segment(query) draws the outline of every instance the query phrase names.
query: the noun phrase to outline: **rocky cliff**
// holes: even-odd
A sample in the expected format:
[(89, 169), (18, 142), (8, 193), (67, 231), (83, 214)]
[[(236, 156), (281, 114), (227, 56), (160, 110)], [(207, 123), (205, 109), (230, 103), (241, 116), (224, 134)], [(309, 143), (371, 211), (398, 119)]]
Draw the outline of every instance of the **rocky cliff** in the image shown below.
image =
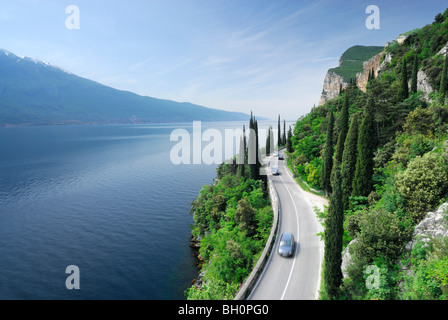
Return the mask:
[[(421, 69), (417, 72), (417, 89), (423, 93), (423, 98), (430, 102), (429, 94), (435, 91), (435, 90), (431, 85), (428, 78), (427, 74)], [(375, 77), (385, 69), (390, 62), (391, 64), (392, 57), (391, 53), (386, 53), (382, 55), (378, 60), (378, 56), (382, 54), (382, 52), (368, 61), (368, 66), (374, 67)], [(360, 74), (357, 75), (357, 84), (358, 88), (359, 88), (365, 92), (365, 87), (367, 83), (364, 78), (361, 81), (361, 76)], [(447, 52), (448, 46), (442, 48), (442, 50), (437, 54), (441, 54), (440, 52)], [(408, 86), (411, 87), (411, 78), (408, 81)], [(382, 60), (382, 61), (377, 67), (377, 62)], [(381, 58), (384, 56), (384, 59)], [(359, 75), (359, 82), (358, 80)]]
[(356, 84), (359, 89), (364, 92), (366, 92), (366, 86), (369, 79), (369, 75), (373, 69), (375, 77), (379, 76), (378, 75), (379, 69), (381, 64), (380, 63), (385, 53), (382, 51), (371, 58), (363, 63), (363, 70), (356, 75)]
[(438, 209), (433, 212), (429, 212), (425, 217), (415, 228), (413, 233), (412, 240), (406, 244), (406, 249), (410, 251), (417, 241), (420, 240), (426, 243), (430, 241), (434, 238), (447, 237), (448, 235), (448, 203), (443, 203)]
[(319, 105), (323, 105), (326, 101), (331, 99), (337, 96), (340, 92), (341, 88), (344, 89), (350, 84), (341, 76), (332, 71), (328, 71), (324, 80), (323, 90), (321, 96), (320, 100)]
[[(423, 97), (427, 100), (430, 101), (429, 95), (430, 93), (435, 91), (435, 89), (429, 84), (429, 80), (427, 75), (426, 74), (423, 70), (419, 70), (417, 74), (417, 90), (421, 90), (424, 95)], [(409, 86), (410, 86), (411, 81), (408, 82)]]
[[(370, 58), (362, 63), (362, 70), (356, 74), (356, 84), (358, 88), (364, 92), (366, 92), (366, 87), (370, 73), (373, 69), (375, 77), (385, 69), (392, 59), (391, 53), (382, 50)], [(345, 89), (349, 84), (348, 80), (336, 72), (342, 68), (344, 62), (352, 62), (357, 60), (350, 60), (343, 56), (348, 52), (348, 50), (340, 59), (338, 68), (330, 69), (327, 73), (324, 82), (323, 89), (320, 100), (319, 105), (323, 105), (326, 101), (338, 96), (341, 89)], [(423, 96), (426, 100), (430, 100), (429, 94), (435, 90), (430, 84), (427, 76), (423, 70), (419, 70), (417, 77), (417, 89), (423, 92)], [(401, 36), (396, 39), (386, 43), (385, 48), (392, 44), (396, 43), (401, 44), (406, 40), (407, 36)], [(448, 53), (448, 42), (447, 44), (436, 54), (444, 54)], [(375, 48), (373, 47), (368, 47), (356, 46), (349, 49), (350, 50), (354, 48)], [(410, 85), (410, 78), (409, 80), (409, 87)]]
[[(319, 105), (323, 104), (328, 100), (333, 98), (339, 95), (341, 89), (345, 89), (349, 84), (352, 79), (365, 88), (368, 78), (368, 74), (373, 66), (377, 73), (380, 61), (383, 55), (383, 47), (375, 46), (361, 46), (357, 45), (346, 50), (340, 58), (338, 67), (328, 70), (324, 82), (323, 89), (320, 100)], [(357, 73), (361, 73), (358, 81), (358, 77)]]
[[(370, 73), (373, 69), (375, 77), (391, 62), (392, 58), (391, 54), (381, 51), (370, 59), (364, 62), (363, 65), (362, 71), (356, 74), (356, 85), (361, 91), (366, 92), (366, 87)], [(338, 96), (341, 89), (345, 89), (349, 84), (344, 78), (333, 71), (329, 70), (324, 80), (323, 90), (321, 96), (319, 105), (323, 105), (326, 101)], [(427, 100), (429, 100), (429, 93), (433, 92), (434, 88), (430, 84), (427, 76), (423, 70), (419, 70), (417, 76), (417, 89), (423, 92), (423, 97)], [(448, 45), (438, 52), (441, 54), (448, 52)], [(410, 85), (410, 78), (409, 80), (409, 87)]]

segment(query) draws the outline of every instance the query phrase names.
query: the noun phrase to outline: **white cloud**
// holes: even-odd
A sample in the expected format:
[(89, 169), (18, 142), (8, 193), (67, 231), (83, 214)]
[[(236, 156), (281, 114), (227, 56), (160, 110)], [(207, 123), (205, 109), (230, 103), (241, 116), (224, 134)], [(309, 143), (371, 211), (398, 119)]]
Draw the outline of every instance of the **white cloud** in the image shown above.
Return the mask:
[(340, 57), (324, 57), (320, 58), (314, 58), (311, 60), (313, 63), (317, 63), (331, 61), (339, 61)]

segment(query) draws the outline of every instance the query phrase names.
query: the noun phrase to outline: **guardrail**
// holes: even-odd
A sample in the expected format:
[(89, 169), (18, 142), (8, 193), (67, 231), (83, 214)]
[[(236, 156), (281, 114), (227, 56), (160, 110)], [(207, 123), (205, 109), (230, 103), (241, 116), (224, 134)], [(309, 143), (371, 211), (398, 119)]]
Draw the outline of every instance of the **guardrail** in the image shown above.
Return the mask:
[(271, 176), (268, 175), (268, 188), (271, 202), (271, 206), (273, 210), (273, 222), (270, 234), (264, 249), (257, 263), (249, 276), (248, 276), (238, 292), (234, 300), (244, 300), (248, 298), (260, 275), (263, 271), (267, 261), (272, 251), (275, 241), (278, 229), (278, 224), (279, 220), (280, 210), (279, 200), (277, 192), (273, 186), (271, 179)]

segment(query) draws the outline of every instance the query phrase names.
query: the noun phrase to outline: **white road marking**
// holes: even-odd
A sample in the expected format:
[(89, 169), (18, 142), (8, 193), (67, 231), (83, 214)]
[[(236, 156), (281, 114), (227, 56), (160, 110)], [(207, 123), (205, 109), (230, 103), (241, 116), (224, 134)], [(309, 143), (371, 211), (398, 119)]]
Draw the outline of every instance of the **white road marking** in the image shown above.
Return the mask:
[[(318, 298), (320, 294), (321, 278), (322, 272), (322, 258), (324, 254), (324, 249), (322, 241), (321, 242), (320, 249), (319, 268), (319, 275), (314, 296), (314, 299), (318, 299)], [(294, 179), (293, 175), (292, 175), (288, 169), (287, 169), (285, 164), (283, 164), (284, 168), (284, 171), (286, 171), (288, 175), (293, 181), (295, 183), (297, 183)], [(313, 208), (313, 206), (311, 202), (305, 197), (303, 198), (307, 201), (311, 208)], [(301, 193), (304, 191), (300, 187), (298, 188)], [(316, 223), (319, 224), (319, 223), (316, 219)]]
[[(287, 282), (281, 297), (281, 300), (283, 300), (290, 283), (296, 260), (297, 259), (298, 245), (296, 245), (292, 267), (291, 267)], [(297, 231), (297, 242), (299, 242), (299, 222), (298, 211), (293, 197), (291, 193), (287, 187), (285, 182), (281, 176), (279, 176), (287, 191), (293, 203), (294, 208), (296, 213)], [(265, 270), (266, 272), (267, 267), (271, 262), (273, 255), (270, 255), (266, 264), (262, 272), (248, 298), (251, 299), (253, 294), (258, 286), (261, 280), (264, 276)], [(294, 179), (286, 167), (285, 162), (283, 162), (283, 171), (287, 173), (291, 180), (295, 183)], [(315, 299), (318, 297), (319, 289), (320, 277), (316, 288)], [(276, 237), (276, 242), (275, 240), (274, 249), (277, 245), (280, 237)], [(268, 161), (265, 160), (265, 164), (269, 163), (273, 157), (268, 157), (267, 159)], [(281, 224), (281, 214), (279, 214), (279, 227)], [(280, 230), (280, 226), (277, 232), (277, 236)], [(304, 197), (305, 200), (310, 204), (308, 200)], [(299, 188), (299, 193), (303, 191)], [(320, 268), (322, 267), (320, 262)], [(319, 275), (321, 273), (319, 269)], [(321, 254), (322, 257), (322, 251)]]
[[(285, 288), (281, 297), (281, 300), (283, 300), (289, 285), (294, 268), (297, 257), (297, 253), (298, 245), (296, 245), (293, 262), (288, 278)], [(295, 211), (296, 215), (297, 231), (297, 243), (299, 240), (299, 222), (297, 208), (293, 198), (282, 177), (280, 175), (280, 178), (284, 185), (292, 201)]]

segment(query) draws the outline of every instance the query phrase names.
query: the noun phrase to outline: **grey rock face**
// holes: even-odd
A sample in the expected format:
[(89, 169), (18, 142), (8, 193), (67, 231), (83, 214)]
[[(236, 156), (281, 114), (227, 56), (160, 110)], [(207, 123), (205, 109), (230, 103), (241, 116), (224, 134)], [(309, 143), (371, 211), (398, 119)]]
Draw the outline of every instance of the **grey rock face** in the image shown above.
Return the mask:
[(347, 269), (350, 265), (351, 261), (351, 255), (349, 251), (351, 246), (358, 241), (356, 240), (358, 239), (353, 239), (347, 246), (344, 250), (342, 255), (341, 272), (342, 270), (343, 277), (344, 279), (348, 277), (348, 274)]
[(345, 89), (348, 85), (348, 84), (343, 77), (335, 73), (336, 72), (329, 71), (326, 75), (324, 82), (323, 89), (320, 100), (319, 105), (323, 105), (326, 101), (336, 97), (339, 93), (341, 87), (342, 85), (342, 89)]
[(448, 203), (443, 203), (437, 210), (433, 212), (429, 212), (422, 221), (418, 224), (414, 230), (412, 240), (406, 244), (406, 250), (410, 251), (418, 240), (422, 240), (424, 242), (429, 242), (433, 238), (444, 237), (448, 237)]
[(429, 83), (428, 78), (424, 71), (423, 70), (419, 70), (417, 74), (417, 89), (422, 91), (426, 100), (429, 100), (429, 93), (433, 92), (434, 90), (430, 84)]
[(356, 74), (356, 82), (357, 86), (361, 91), (366, 92), (366, 87), (371, 70), (375, 71), (374, 72), (374, 76), (377, 77), (378, 75), (381, 60), (384, 55), (384, 51), (382, 51), (363, 63), (363, 71)]

